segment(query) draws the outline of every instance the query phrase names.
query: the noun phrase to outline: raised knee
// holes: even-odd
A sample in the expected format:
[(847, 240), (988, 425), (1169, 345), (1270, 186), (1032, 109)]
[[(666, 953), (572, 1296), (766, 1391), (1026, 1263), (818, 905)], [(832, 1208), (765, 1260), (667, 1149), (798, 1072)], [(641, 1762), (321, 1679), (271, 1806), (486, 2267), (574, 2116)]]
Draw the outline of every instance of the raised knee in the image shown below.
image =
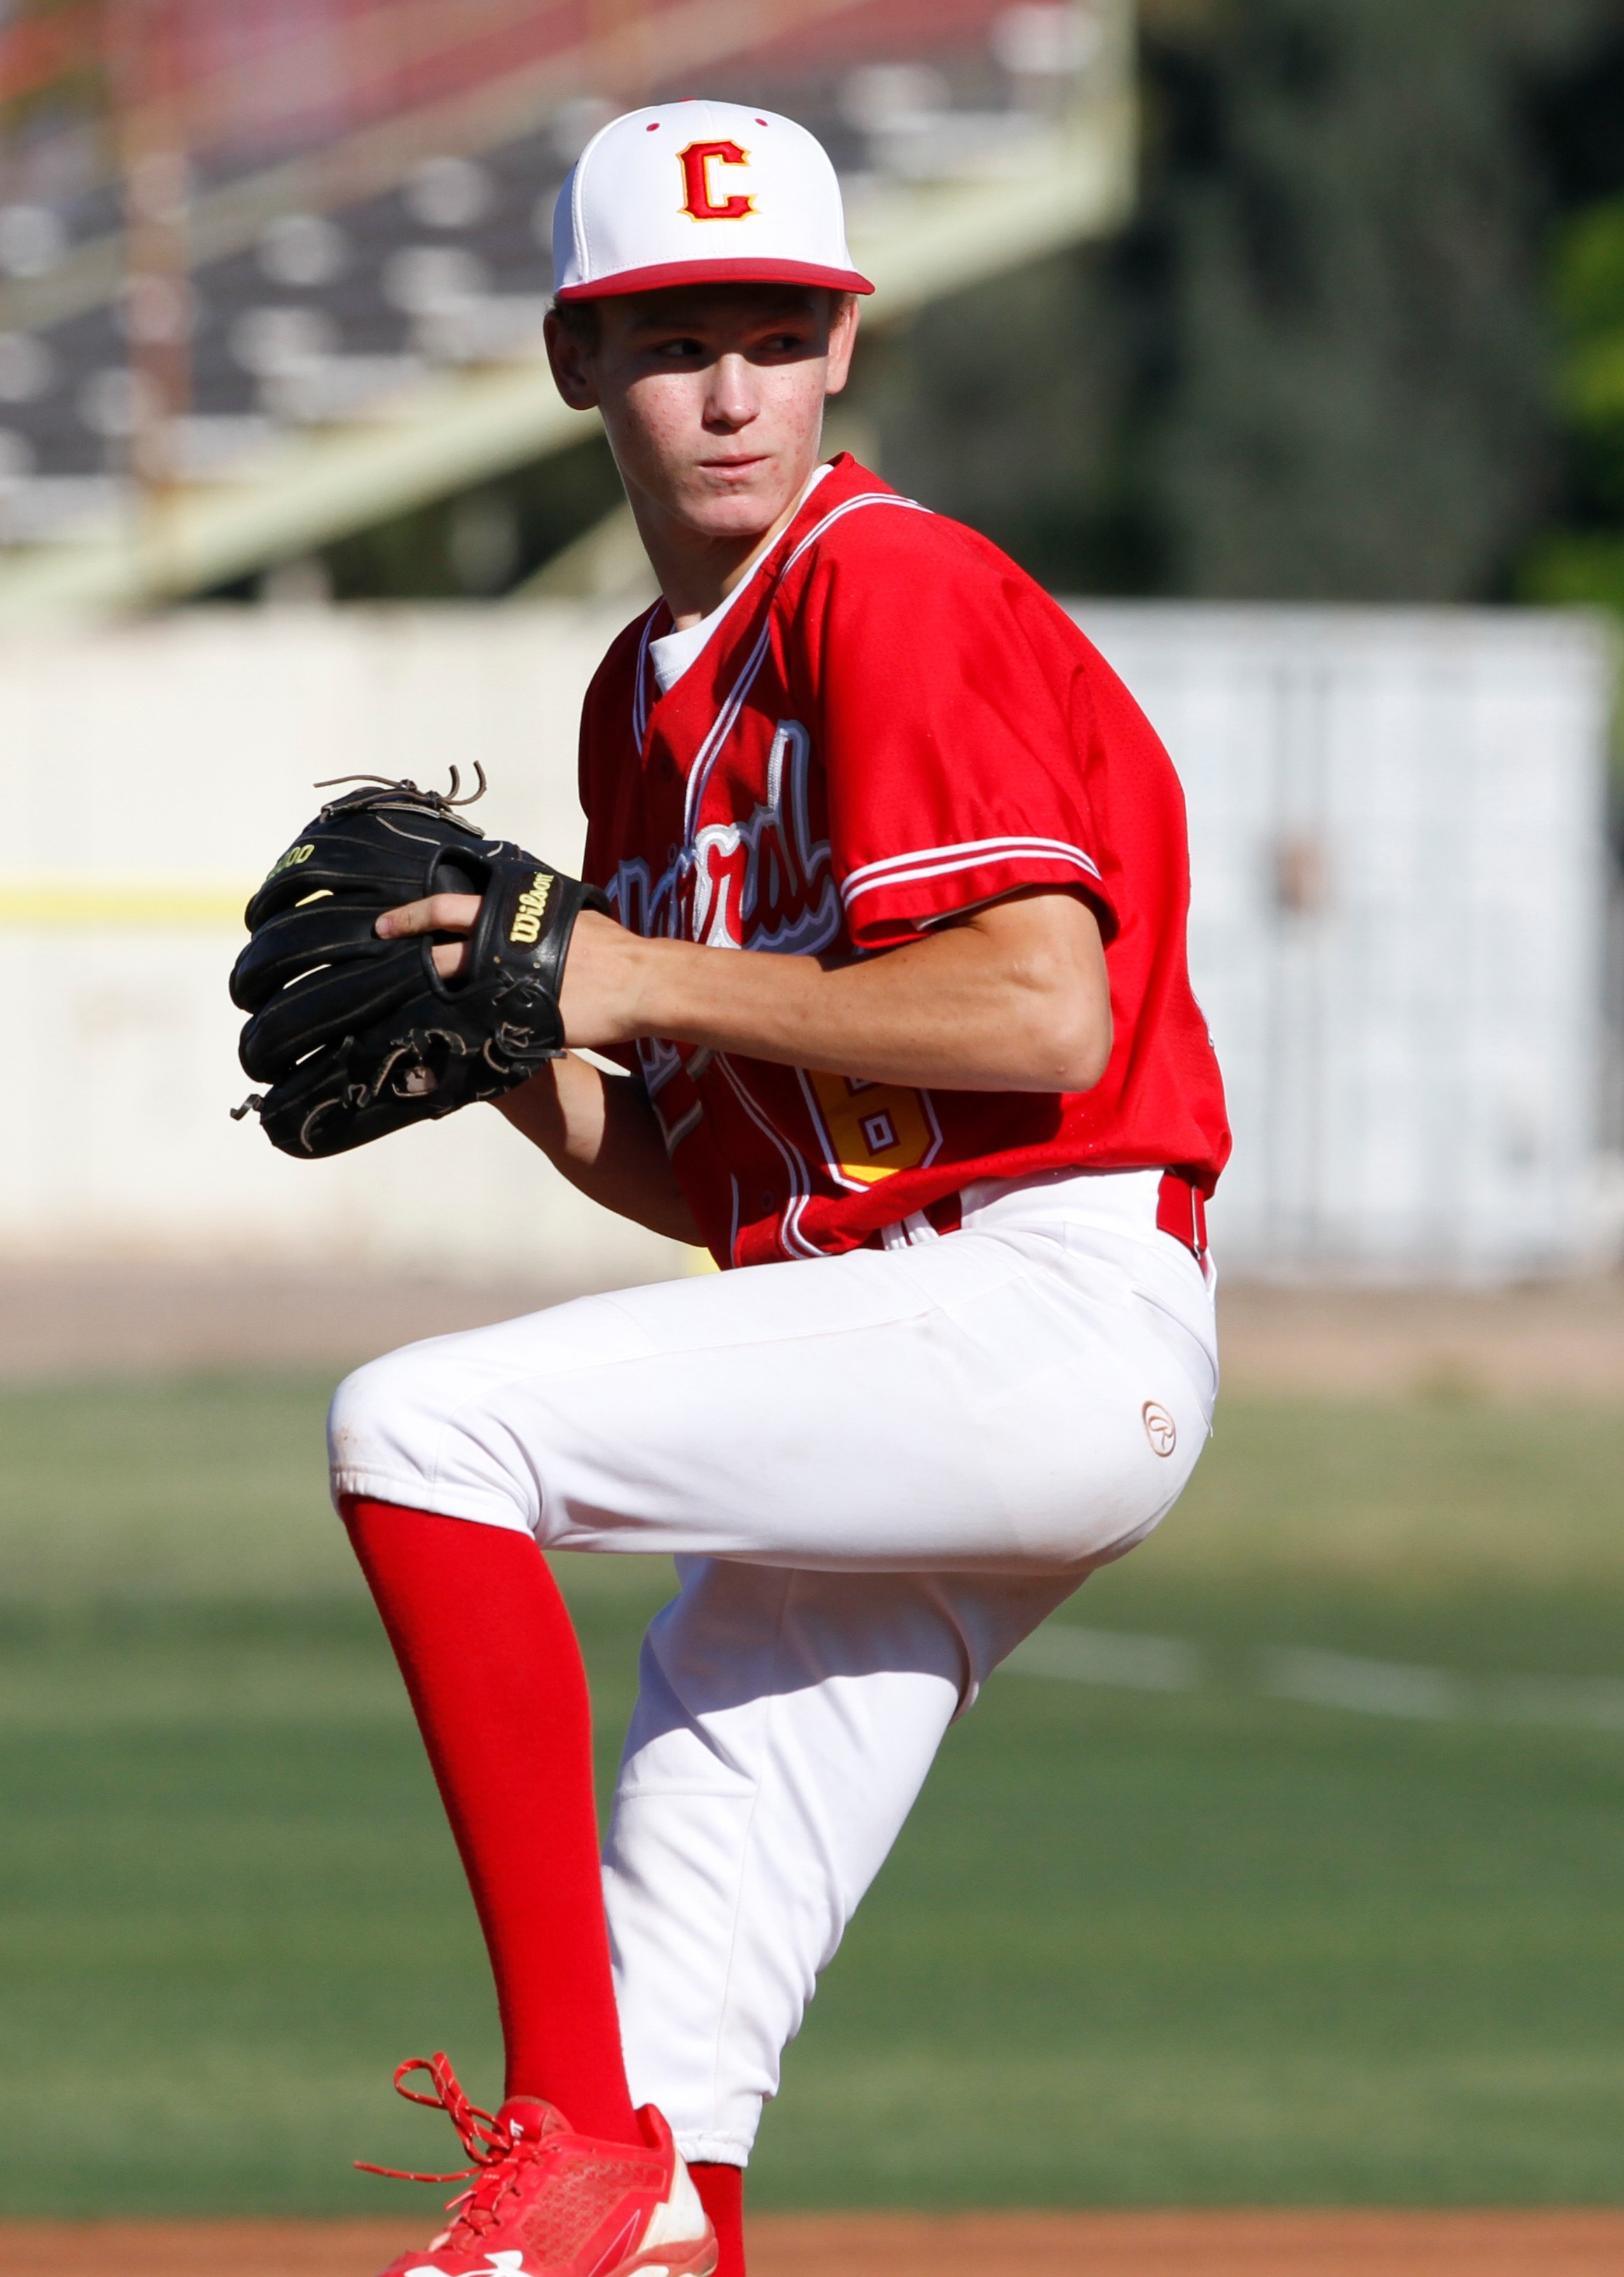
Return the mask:
[(329, 1420), (331, 1487), (335, 1506), (351, 1496), (534, 1530), (539, 1516), (538, 1476), (532, 1455), (514, 1450), (492, 1403), (492, 1386), (475, 1332), (412, 1345), (367, 1364), (345, 1379), (333, 1397)]
[(370, 1361), (342, 1380), (332, 1397), (328, 1415), (328, 1452), (334, 1494), (355, 1490), (357, 1481), (416, 1468), (410, 1456), (411, 1422), (416, 1410), (409, 1352), (396, 1352)]

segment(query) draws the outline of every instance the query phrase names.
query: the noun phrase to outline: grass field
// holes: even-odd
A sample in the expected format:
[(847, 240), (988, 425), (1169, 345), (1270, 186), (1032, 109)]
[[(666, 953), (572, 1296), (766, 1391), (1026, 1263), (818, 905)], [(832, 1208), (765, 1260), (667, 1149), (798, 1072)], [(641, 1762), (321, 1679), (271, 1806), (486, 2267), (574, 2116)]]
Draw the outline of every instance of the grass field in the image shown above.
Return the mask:
[[(1353, 1409), (1230, 1404), (1186, 1501), (1161, 1536), (1066, 1607), (1042, 1673), (1003, 1673), (951, 1739), (914, 1819), (827, 1978), (764, 2131), (752, 2197), (766, 2205), (1619, 2202), (1624, 2190), (1624, 1416), (1439, 1405)], [(0, 1551), (8, 1578), (0, 1658), (0, 2212), (420, 2212), (405, 2189), (348, 2173), (351, 2157), (436, 2166), (451, 2137), (388, 2095), (395, 2060), (446, 2045), (477, 2096), (497, 2090), (495, 2026), (476, 1929), (397, 1682), (324, 1500), (318, 1384), (265, 1381), (0, 1393)], [(659, 1566), (565, 1562), (592, 1671), (606, 1767), (628, 1707), (637, 1634), (666, 1584)], [(1350, 1687), (1358, 1705), (1325, 1705), (1301, 1670)]]

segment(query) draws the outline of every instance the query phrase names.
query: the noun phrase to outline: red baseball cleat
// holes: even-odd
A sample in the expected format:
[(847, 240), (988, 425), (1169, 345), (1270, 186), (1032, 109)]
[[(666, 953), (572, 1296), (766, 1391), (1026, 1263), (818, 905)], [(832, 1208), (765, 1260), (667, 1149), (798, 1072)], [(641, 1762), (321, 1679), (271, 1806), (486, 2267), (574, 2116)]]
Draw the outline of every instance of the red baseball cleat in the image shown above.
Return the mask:
[[(650, 2105), (637, 2113), (646, 2149), (575, 2135), (560, 2112), (545, 2102), (512, 2098), (493, 2115), (469, 2104), (442, 2052), (430, 2060), (414, 2059), (398, 2068), (394, 2085), (407, 2099), (446, 2111), (473, 2164), (455, 2174), (427, 2175), (362, 2165), (364, 2170), (429, 2183), (477, 2176), (471, 2189), (449, 2203), (454, 2220), (425, 2251), (403, 2253), (381, 2277), (713, 2277), (720, 2256), (715, 2235), (662, 2114)], [(435, 2092), (423, 2095), (402, 2085), (405, 2078), (420, 2068), (430, 2073)]]

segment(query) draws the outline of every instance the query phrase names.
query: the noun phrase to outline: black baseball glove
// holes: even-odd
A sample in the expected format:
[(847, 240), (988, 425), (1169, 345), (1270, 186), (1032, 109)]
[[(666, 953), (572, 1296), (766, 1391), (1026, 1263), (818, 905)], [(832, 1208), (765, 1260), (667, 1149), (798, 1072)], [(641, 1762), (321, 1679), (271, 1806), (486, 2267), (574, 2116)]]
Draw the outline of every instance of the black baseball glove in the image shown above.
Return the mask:
[[(277, 861), (244, 914), (251, 936), (231, 973), (232, 1000), (248, 1014), (239, 1051), (248, 1077), (270, 1087), (235, 1112), (256, 1110), (273, 1146), (300, 1158), (330, 1156), (515, 1087), (565, 1048), (558, 995), (574, 923), (582, 908), (607, 910), (604, 895), (561, 874), (514, 844), (488, 838), (455, 811), (456, 771), (448, 794), (423, 792), (407, 781), (362, 788), (329, 803)], [(463, 971), (453, 980), (436, 972), (431, 948), (453, 934), (379, 940), (373, 925), (382, 911), (442, 891), (483, 896)]]

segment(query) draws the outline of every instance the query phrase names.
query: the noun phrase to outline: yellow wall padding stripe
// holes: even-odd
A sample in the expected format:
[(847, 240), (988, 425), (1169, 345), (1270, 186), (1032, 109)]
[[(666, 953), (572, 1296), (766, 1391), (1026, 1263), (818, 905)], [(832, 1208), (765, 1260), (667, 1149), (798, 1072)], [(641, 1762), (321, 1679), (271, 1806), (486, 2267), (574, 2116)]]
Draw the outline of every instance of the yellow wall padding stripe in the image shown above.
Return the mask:
[(251, 885), (220, 886), (70, 880), (0, 880), (0, 926), (9, 930), (66, 928), (87, 931), (241, 926), (243, 909), (254, 888)]

